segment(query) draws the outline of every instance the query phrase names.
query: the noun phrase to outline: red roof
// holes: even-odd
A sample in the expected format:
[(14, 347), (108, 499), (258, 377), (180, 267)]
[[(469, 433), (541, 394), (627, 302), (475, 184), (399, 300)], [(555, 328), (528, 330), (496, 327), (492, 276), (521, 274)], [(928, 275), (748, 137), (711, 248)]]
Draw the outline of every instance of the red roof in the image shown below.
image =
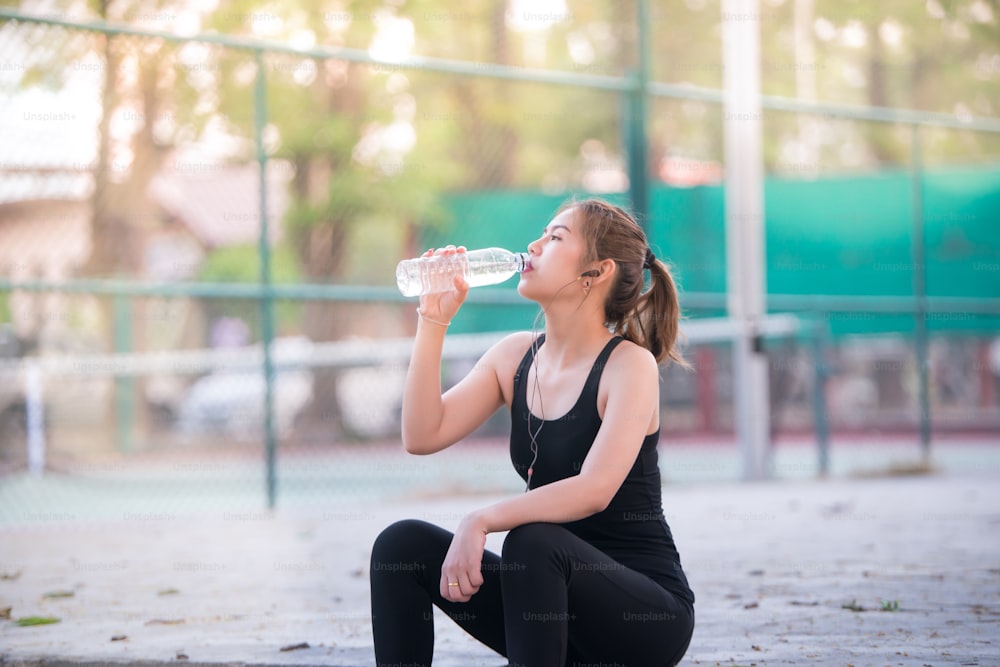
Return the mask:
[[(160, 172), (151, 182), (148, 189), (149, 196), (165, 210), (179, 219), (206, 247), (211, 248), (258, 242), (261, 226), (259, 212), (259, 171), (257, 163), (231, 165), (215, 161), (176, 156), (167, 160)], [(287, 184), (291, 176), (291, 169), (282, 162), (268, 162), (268, 237), (272, 244), (280, 241), (282, 234), (281, 222), (288, 205)]]

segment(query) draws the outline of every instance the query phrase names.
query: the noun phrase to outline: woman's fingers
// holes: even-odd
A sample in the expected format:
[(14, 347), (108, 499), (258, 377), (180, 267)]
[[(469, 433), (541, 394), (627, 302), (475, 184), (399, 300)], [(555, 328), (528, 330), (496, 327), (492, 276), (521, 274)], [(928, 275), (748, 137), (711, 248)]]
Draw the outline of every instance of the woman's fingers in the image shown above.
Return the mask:
[[(482, 577), (480, 572), (478, 577), (479, 583), (473, 583), (468, 573), (460, 573), (450, 575), (442, 574), (441, 592), (443, 598), (457, 602), (468, 602), (474, 594), (478, 592), (482, 582)], [(450, 585), (450, 582), (457, 582), (458, 586)]]
[(458, 588), (458, 586), (450, 586), (451, 582), (457, 581), (449, 575), (442, 573), (441, 580), (439, 586), (439, 591), (443, 599), (454, 600), (456, 595), (452, 588)]
[(453, 593), (459, 594), (452, 598), (458, 601), (465, 602), (469, 600), (473, 592), (469, 583), (468, 578), (464, 573), (460, 573), (454, 578), (459, 582), (459, 586), (453, 588)]
[(441, 248), (431, 248), (425, 251), (423, 255), (424, 257), (431, 256), (435, 256), (448, 255), (467, 252), (466, 246), (460, 246), (448, 245)]
[(483, 579), (480, 572), (477, 570), (469, 570), (461, 575), (461, 586), (464, 593), (470, 597), (480, 590)]
[(454, 601), (467, 601), (470, 596), (466, 593), (470, 588), (467, 577), (463, 579), (460, 573), (442, 573), (441, 589), (442, 597)]
[[(463, 592), (462, 587), (461, 578), (455, 575), (443, 575), (441, 588), (442, 598), (457, 602), (464, 602), (471, 598)], [(458, 585), (453, 585), (457, 582)]]

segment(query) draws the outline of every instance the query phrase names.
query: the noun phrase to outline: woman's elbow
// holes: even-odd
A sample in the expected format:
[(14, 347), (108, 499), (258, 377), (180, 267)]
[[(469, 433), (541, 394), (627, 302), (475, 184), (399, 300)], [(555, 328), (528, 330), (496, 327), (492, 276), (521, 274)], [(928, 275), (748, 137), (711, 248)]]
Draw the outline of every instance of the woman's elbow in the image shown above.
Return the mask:
[(403, 433), (402, 440), (403, 447), (406, 453), (417, 455), (424, 454), (425, 452), (421, 445), (424, 439), (411, 437)]
[(404, 450), (409, 454), (420, 455), (432, 454), (443, 448), (435, 438), (425, 435), (409, 434), (404, 431), (401, 438)]
[(587, 508), (592, 514), (596, 514), (605, 511), (609, 506), (617, 492), (618, 488), (611, 488), (606, 484), (599, 480), (593, 480), (589, 487), (585, 496), (588, 500)]
[(605, 511), (610, 504), (612, 496), (606, 497), (603, 495), (598, 495), (590, 508), (593, 514), (596, 514)]

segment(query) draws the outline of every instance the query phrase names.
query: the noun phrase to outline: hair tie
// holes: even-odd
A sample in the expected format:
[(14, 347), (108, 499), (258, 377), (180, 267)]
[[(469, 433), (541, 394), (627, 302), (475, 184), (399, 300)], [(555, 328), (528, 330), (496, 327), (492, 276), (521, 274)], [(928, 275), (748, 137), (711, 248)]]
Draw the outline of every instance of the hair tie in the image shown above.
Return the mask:
[(643, 269), (650, 269), (653, 265), (656, 260), (655, 256), (649, 247), (647, 246), (645, 253), (645, 257), (643, 263)]

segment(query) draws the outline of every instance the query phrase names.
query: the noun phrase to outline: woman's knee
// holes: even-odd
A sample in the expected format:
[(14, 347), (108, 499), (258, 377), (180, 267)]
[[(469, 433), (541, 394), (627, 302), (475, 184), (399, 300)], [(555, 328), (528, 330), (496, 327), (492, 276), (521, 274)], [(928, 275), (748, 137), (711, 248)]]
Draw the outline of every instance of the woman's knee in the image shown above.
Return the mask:
[(518, 526), (510, 530), (504, 541), (502, 552), (502, 561), (511, 562), (548, 556), (560, 543), (566, 534), (566, 528), (550, 523), (530, 523)]
[(372, 549), (372, 562), (398, 559), (408, 551), (412, 550), (413, 546), (423, 541), (438, 528), (432, 524), (418, 519), (405, 519), (394, 522), (381, 531), (374, 543)]

